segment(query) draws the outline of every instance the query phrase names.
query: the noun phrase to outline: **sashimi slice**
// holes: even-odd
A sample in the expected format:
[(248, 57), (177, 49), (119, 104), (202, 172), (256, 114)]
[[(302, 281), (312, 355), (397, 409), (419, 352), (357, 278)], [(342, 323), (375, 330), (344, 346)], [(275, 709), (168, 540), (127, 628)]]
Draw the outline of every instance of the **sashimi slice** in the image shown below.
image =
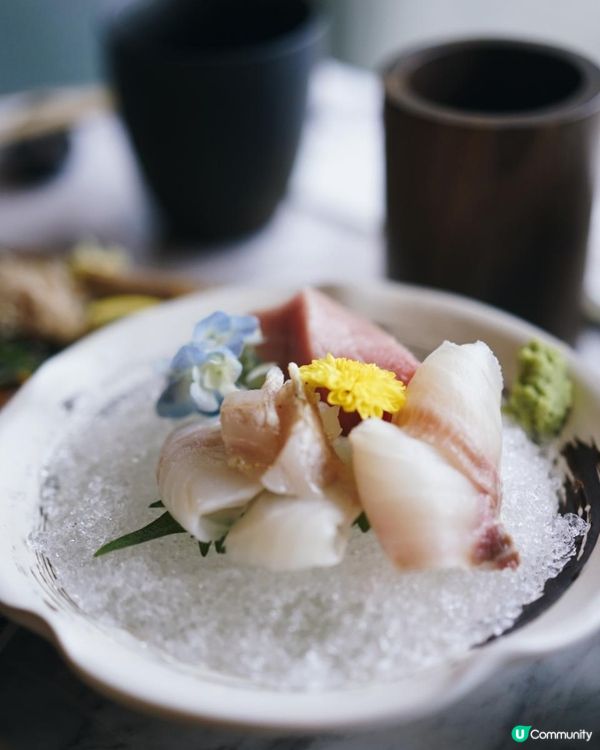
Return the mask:
[[(307, 392), (294, 363), (289, 363), (290, 379), (281, 385), (282, 379), (271, 372), (263, 389), (253, 394), (240, 392), (229, 394), (223, 401), (221, 412), (223, 439), (230, 465), (259, 482), (263, 490), (230, 529), (225, 544), (228, 557), (235, 562), (281, 571), (335, 565), (342, 560), (352, 524), (360, 512), (354, 481), (349, 469), (333, 449), (331, 440), (337, 438), (337, 428), (328, 436), (315, 399)], [(255, 447), (264, 442), (262, 449)]]
[(251, 479), (228, 464), (219, 424), (196, 422), (179, 426), (168, 436), (162, 448), (157, 469), (157, 479), (162, 501), (169, 512), (182, 527), (200, 541), (206, 542), (219, 539), (226, 534), (232, 524), (244, 510), (248, 502), (263, 490), (260, 482)]
[(500, 500), (499, 468), (502, 445), (501, 395), (503, 383), (501, 369), (496, 357), (486, 344), (480, 341), (470, 344), (459, 345), (446, 341), (429, 355), (418, 368), (407, 388), (405, 407), (392, 418), (405, 432), (434, 446), (485, 495), (489, 496), (493, 507), (498, 507)]
[(255, 390), (238, 390), (227, 395), (222, 402), (220, 414), (223, 440), (229, 459), (229, 463), (252, 477), (260, 477), (273, 462), (281, 448), (281, 424), (277, 401), (278, 395), (284, 383), (284, 377), (280, 368), (274, 367), (268, 371), (262, 388)]
[(316, 567), (328, 567), (340, 563), (344, 555), (353, 522), (357, 514), (356, 506), (349, 498), (345, 488), (332, 484), (319, 496), (286, 497), (265, 491), (251, 504), (245, 514), (233, 525), (225, 542), (227, 556), (235, 563), (257, 566), (275, 571), (293, 571)]
[(361, 503), (372, 527), (389, 559), (400, 568), (409, 569), (455, 567), (467, 567), (472, 564), (474, 544), (481, 517), (479, 493), (469, 480), (452, 466), (431, 446), (406, 434), (393, 424), (374, 419), (364, 421), (351, 432), (349, 438), (353, 451), (353, 466)]
[(367, 516), (387, 556), (400, 568), (411, 569), (462, 567), (485, 564), (498, 568), (517, 566), (518, 557), (510, 538), (496, 520), (493, 510), (473, 484), (432, 446), (407, 434), (392, 424), (373, 419), (364, 421), (351, 433), (349, 439), (353, 449), (353, 465), (360, 498)]
[(266, 489), (275, 493), (301, 496), (320, 495), (323, 488), (332, 483), (345, 468), (333, 448), (328, 438), (316, 404), (308, 395), (301, 380), (296, 363), (290, 363), (289, 367), (291, 379), (284, 385), (279, 394), (278, 404), (282, 430), (282, 447), (274, 462), (260, 479)]
[(265, 489), (278, 494), (306, 496), (320, 494), (322, 488), (334, 481), (345, 468), (327, 438), (317, 405), (308, 395), (297, 373), (297, 367), (291, 362), (290, 371), (293, 377), (282, 385), (282, 378), (271, 371), (263, 388), (254, 392), (235, 392), (227, 395), (222, 404), (221, 415), (223, 440), (230, 464), (260, 482)]
[(336, 357), (342, 357), (375, 364), (396, 373), (397, 377), (406, 383), (410, 380), (419, 363), (412, 353), (393, 337), (374, 324), (314, 289), (304, 289), (282, 306), (257, 312), (265, 342), (261, 347), (260, 354), (266, 361), (275, 361), (284, 369), (290, 361), (300, 365), (309, 363), (314, 359), (325, 357), (329, 353)]

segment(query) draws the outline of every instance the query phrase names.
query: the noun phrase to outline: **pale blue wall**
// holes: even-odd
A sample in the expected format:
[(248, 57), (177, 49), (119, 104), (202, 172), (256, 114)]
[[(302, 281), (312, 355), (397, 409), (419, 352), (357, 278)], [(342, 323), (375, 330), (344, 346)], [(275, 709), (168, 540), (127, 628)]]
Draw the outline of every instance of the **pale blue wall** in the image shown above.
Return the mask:
[[(334, 54), (355, 64), (376, 67), (401, 47), (434, 38), (490, 33), (535, 37), (560, 43), (579, 49), (600, 62), (600, 0), (317, 0), (330, 11)], [(83, 82), (97, 78), (101, 71), (97, 18), (111, 6), (128, 0), (0, 0), (0, 93), (49, 84)]]
[(85, 82), (97, 78), (100, 68), (97, 38), (97, 16), (106, 4), (105, 0), (0, 0), (0, 93), (50, 84)]

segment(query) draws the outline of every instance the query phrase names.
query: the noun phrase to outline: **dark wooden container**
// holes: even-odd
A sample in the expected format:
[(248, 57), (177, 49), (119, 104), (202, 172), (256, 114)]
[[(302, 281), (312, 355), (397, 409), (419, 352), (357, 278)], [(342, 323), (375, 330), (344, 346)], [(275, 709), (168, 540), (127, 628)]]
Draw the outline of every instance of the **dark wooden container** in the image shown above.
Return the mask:
[(454, 42), (411, 51), (397, 58), (385, 71), (385, 117), (388, 273), (393, 278), (454, 291), (487, 301), (527, 319), (570, 341), (577, 332), (593, 190), (594, 155), (600, 106), (600, 69), (579, 55), (549, 46), (514, 40), (488, 39)]

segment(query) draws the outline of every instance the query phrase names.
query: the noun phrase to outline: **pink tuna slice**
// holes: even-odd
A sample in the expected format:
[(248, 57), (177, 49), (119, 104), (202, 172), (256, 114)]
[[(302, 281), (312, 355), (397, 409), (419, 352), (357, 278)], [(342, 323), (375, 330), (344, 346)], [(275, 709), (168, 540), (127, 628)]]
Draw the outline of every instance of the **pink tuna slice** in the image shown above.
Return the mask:
[(306, 288), (281, 306), (257, 312), (265, 340), (260, 349), (261, 358), (275, 362), (285, 369), (290, 361), (302, 365), (331, 353), (334, 357), (343, 357), (374, 364), (396, 373), (397, 377), (407, 384), (420, 363), (414, 355), (393, 337), (374, 324), (314, 289)]

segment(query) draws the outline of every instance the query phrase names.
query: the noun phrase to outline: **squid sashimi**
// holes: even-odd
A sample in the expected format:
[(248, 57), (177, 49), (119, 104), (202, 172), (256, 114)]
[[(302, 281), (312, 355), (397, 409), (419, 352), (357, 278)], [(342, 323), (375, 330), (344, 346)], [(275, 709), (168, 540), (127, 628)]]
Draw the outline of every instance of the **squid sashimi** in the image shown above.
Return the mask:
[(481, 492), (488, 496), (494, 506), (499, 504), (500, 491), (499, 468), (502, 444), (501, 396), (503, 383), (500, 365), (490, 348), (483, 342), (459, 345), (446, 341), (424, 360), (408, 385), (405, 407), (393, 417), (393, 421), (411, 435), (435, 446), (451, 464), (466, 475)]
[(220, 425), (195, 422), (176, 428), (167, 438), (162, 448), (157, 470), (157, 480), (163, 503), (169, 512), (182, 527), (200, 541), (206, 542), (222, 538), (244, 510), (250, 500), (260, 493), (262, 485), (229, 465), (221, 433)]
[(480, 342), (461, 346), (445, 342), (422, 363), (408, 386), (405, 408), (394, 417), (394, 425), (367, 419), (350, 433), (354, 472), (362, 505), (387, 555), (401, 567), (418, 568), (487, 564), (498, 568), (518, 565), (518, 553), (497, 518), (500, 505), (499, 466), (502, 436), (500, 405), (502, 378), (497, 360), (485, 344)]
[(283, 496), (264, 491), (252, 504), (247, 511), (233, 527), (226, 539), (226, 553), (236, 563), (253, 565), (276, 571), (290, 571), (316, 567), (328, 567), (340, 563), (344, 556), (352, 524), (357, 514), (357, 507), (345, 488), (336, 483), (325, 488), (319, 496)]
[(412, 353), (393, 337), (371, 322), (314, 289), (305, 289), (296, 295), (288, 302), (279, 307), (257, 312), (265, 342), (260, 349), (261, 357), (268, 361), (275, 361), (283, 368), (289, 363), (307, 364), (330, 353), (337, 357), (342, 357), (376, 364), (385, 369), (395, 372), (398, 378), (406, 383), (410, 380), (419, 363)]

